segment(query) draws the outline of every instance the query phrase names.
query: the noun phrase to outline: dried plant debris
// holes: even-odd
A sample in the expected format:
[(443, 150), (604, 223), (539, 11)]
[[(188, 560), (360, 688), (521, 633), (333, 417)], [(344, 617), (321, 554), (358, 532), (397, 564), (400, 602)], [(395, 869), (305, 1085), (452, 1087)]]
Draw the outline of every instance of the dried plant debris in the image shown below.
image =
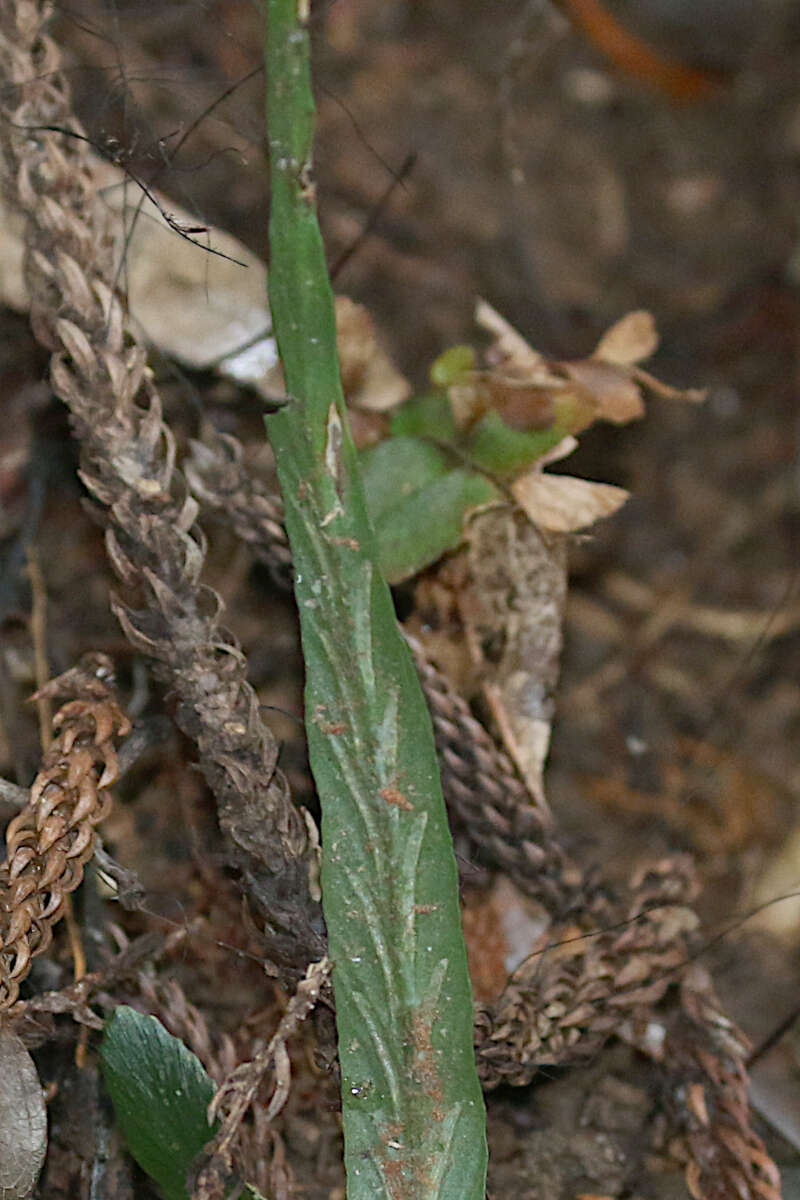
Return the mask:
[(135, 984), (136, 989), (148, 1000), (151, 992), (141, 985), (141, 976), (145, 966), (151, 969), (163, 958), (167, 958), (186, 942), (195, 931), (191, 925), (179, 927), (165, 937), (155, 932), (145, 933), (136, 938), (100, 970), (87, 973), (74, 983), (57, 991), (45, 992), (17, 1002), (9, 1013), (26, 1044), (33, 1047), (43, 1044), (53, 1035), (55, 1015), (66, 1014), (74, 1021), (91, 1029), (103, 1029), (103, 1020), (89, 1003), (113, 1008), (112, 994), (124, 985)]
[(671, 858), (652, 865), (632, 878), (629, 899), (623, 900), (601, 887), (587, 888), (587, 906), (576, 921), (549, 931), (544, 944), (515, 971), (500, 999), (479, 1009), (476, 1018), (476, 1043), (480, 1073), (486, 1088), (509, 1082), (519, 1085), (529, 1082), (542, 1067), (578, 1061), (595, 1054), (613, 1032), (635, 1041), (641, 1050), (658, 1059), (663, 1038), (654, 1034), (654, 1008), (679, 977), (687, 956), (687, 937), (697, 928), (697, 918), (688, 906), (697, 891), (693, 869), (686, 858)]
[(511, 483), (511, 491), (520, 506), (539, 528), (555, 532), (567, 532), (590, 527), (595, 521), (616, 511), (628, 496), (622, 488), (566, 476), (545, 474), (543, 468), (569, 454), (576, 446), (575, 436), (595, 421), (604, 420), (620, 425), (645, 416), (643, 391), (650, 390), (692, 402), (703, 401), (705, 392), (664, 388), (637, 365), (653, 354), (659, 344), (653, 316), (645, 311), (630, 312), (604, 334), (591, 356), (583, 360), (551, 361), (532, 348), (486, 301), (478, 300), (475, 322), (492, 336), (485, 369), (466, 372), (452, 385), (457, 390), (472, 389), (471, 421), (495, 411), (512, 430), (524, 432), (554, 428), (563, 432), (563, 439)]
[(288, 1098), (291, 1081), (291, 1068), (287, 1044), (316, 1004), (330, 976), (331, 962), (326, 958), (311, 964), (292, 997), (274, 1035), (252, 1060), (236, 1067), (222, 1083), (209, 1105), (210, 1122), (220, 1121), (219, 1131), (205, 1149), (206, 1160), (198, 1173), (194, 1195), (199, 1197), (216, 1195), (217, 1180), (228, 1176), (233, 1170), (235, 1149), (241, 1125), (267, 1073), (272, 1072), (272, 1092), (264, 1114), (265, 1123), (271, 1123), (280, 1113)]
[[(42, 31), (46, 7), (33, 3), (7, 9), (0, 25), (0, 68), (8, 83), (4, 114), (11, 133), (3, 145), (4, 181), (11, 200), (27, 217), (25, 268), (33, 328), (39, 340), (53, 352), (51, 375), (54, 389), (70, 409), (74, 428), (82, 443), (82, 479), (109, 513), (108, 550), (123, 583), (137, 590), (146, 606), (138, 610), (118, 599), (114, 609), (133, 644), (155, 660), (157, 672), (176, 692), (178, 722), (198, 746), (201, 766), (219, 806), (221, 824), (232, 841), (246, 880), (268, 920), (268, 953), (290, 971), (302, 970), (324, 947), (320, 908), (310, 895), (309, 872), (315, 853), (304, 817), (292, 804), (285, 778), (277, 767), (277, 742), (262, 721), (240, 649), (219, 627), (219, 599), (198, 581), (204, 558), (204, 539), (193, 528), (196, 507), (174, 470), (174, 445), (147, 367), (145, 349), (127, 333), (122, 304), (112, 290), (115, 277), (114, 242), (109, 219), (97, 202), (96, 183), (85, 143), (39, 127), (76, 128), (56, 46)], [(25, 132), (33, 125), (40, 130), (34, 140)]]
[(6, 857), (0, 868), (0, 1195), (10, 1200), (23, 1199), (31, 1193), (46, 1153), (46, 1118), (42, 1092), (34, 1066), (19, 1037), (10, 1029), (8, 1013), (17, 1000), (20, 984), (29, 971), (32, 958), (48, 950), (55, 925), (63, 914), (67, 895), (79, 885), (94, 848), (94, 828), (109, 811), (111, 786), (119, 774), (115, 744), (129, 732), (130, 723), (112, 694), (113, 666), (105, 655), (89, 655), (75, 668), (51, 681), (37, 693), (37, 698), (67, 700), (52, 719), (56, 739), (47, 751), (27, 801), (6, 829)]
[(516, 424), (530, 425), (537, 408), (528, 397), (532, 393), (540, 397), (538, 412), (547, 404), (551, 412), (575, 423), (582, 419), (584, 429), (592, 420), (604, 419), (620, 425), (644, 416), (643, 390), (650, 390), (692, 403), (701, 403), (706, 397), (705, 391), (696, 389), (677, 390), (659, 383), (638, 366), (658, 349), (659, 338), (652, 315), (642, 310), (632, 312), (623, 317), (602, 336), (592, 355), (585, 359), (565, 361), (550, 360), (527, 344), (520, 334), (484, 300), (478, 300), (475, 313), (476, 323), (493, 338), (487, 357), (490, 365), (487, 375), (495, 373), (512, 389), (519, 388), (523, 398)]
[[(479, 856), (504, 869), (523, 891), (541, 901), (554, 919), (541, 948), (523, 962), (496, 1001), (479, 1007), (476, 1017), (476, 1048), (484, 1086), (527, 1083), (542, 1068), (584, 1060), (596, 1054), (612, 1034), (624, 1037), (668, 1069), (670, 1061), (664, 1050), (666, 1029), (657, 1006), (681, 978), (696, 943), (697, 919), (690, 905), (698, 886), (687, 858), (667, 859), (633, 877), (628, 899), (616, 896), (595, 876), (585, 876), (564, 849), (546, 802), (531, 792), (415, 638), (408, 637), (432, 715), (448, 805), (458, 824), (464, 822)], [(191, 476), (196, 493), (217, 512), (228, 510), (245, 526), (240, 534), (262, 560), (273, 566), (284, 583), (289, 583), (290, 563), (278, 507), (249, 478), (238, 443), (228, 438), (194, 448)], [(722, 1015), (708, 1006), (695, 1032), (702, 1045), (713, 1046)], [(755, 1152), (750, 1176), (739, 1174), (742, 1197), (773, 1196), (756, 1188), (765, 1167)], [(742, 1038), (729, 1022), (730, 1047), (738, 1048), (730, 1068), (743, 1074), (746, 1052)], [(696, 1141), (680, 1142), (694, 1171), (702, 1148)], [(487, 572), (502, 558), (505, 579), (514, 556), (486, 553)], [(745, 1108), (739, 1112), (751, 1146), (759, 1147)], [(551, 633), (560, 647), (560, 610), (555, 606)], [(688, 1109), (673, 1115), (679, 1127), (685, 1130)], [(498, 600), (498, 610), (515, 613), (515, 606)], [(723, 1123), (709, 1137), (728, 1137)], [(542, 535), (523, 522), (537, 540)], [(711, 1200), (712, 1192), (696, 1193)]]
[(237, 1066), (237, 1053), (232, 1039), (228, 1034), (215, 1035), (211, 1030), (205, 1017), (198, 1007), (191, 1003), (176, 979), (162, 979), (141, 971), (138, 978), (139, 991), (142, 998), (171, 1034), (186, 1044), (198, 1058), (209, 1075), (218, 1086)]
[(288, 591), (292, 585), (292, 558), (284, 522), (284, 512), (281, 498), (245, 466), (243, 446), (234, 436), (209, 432), (205, 441), (191, 441), (191, 456), (184, 464), (185, 474), (193, 494), (206, 510), (222, 515), (237, 535), (269, 570), (277, 585)]
[(20, 983), (29, 970), (31, 958), (45, 951), (51, 942), (53, 925), (62, 917), (66, 896), (82, 882), (84, 867), (94, 850), (94, 826), (108, 814), (110, 802), (109, 788), (118, 776), (115, 742), (129, 731), (131, 725), (110, 691), (113, 675), (110, 660), (97, 654), (51, 682), (38, 694), (53, 698), (73, 695), (52, 720), (58, 737), (47, 752), (32, 787), (28, 804), (12, 819), (6, 831), (6, 859), (0, 867), (0, 1009), (8, 1009), (16, 1001)]
[(529, 896), (542, 902), (556, 920), (585, 902), (586, 878), (561, 843), (550, 808), (527, 786), (509, 758), (498, 747), (471, 712), (468, 705), (436, 667), (417, 638), (407, 635), (431, 714), (442, 771), (442, 781), (449, 812), (457, 827), (465, 828), (477, 859), (506, 872), (518, 887)]
[(478, 515), (469, 525), (467, 557), (468, 585), (462, 594), (460, 611), (476, 674), (504, 744), (537, 802), (544, 805), (543, 773), (548, 751), (560, 666), (567, 585), (567, 541), (562, 533), (544, 533), (518, 513), (506, 508)]

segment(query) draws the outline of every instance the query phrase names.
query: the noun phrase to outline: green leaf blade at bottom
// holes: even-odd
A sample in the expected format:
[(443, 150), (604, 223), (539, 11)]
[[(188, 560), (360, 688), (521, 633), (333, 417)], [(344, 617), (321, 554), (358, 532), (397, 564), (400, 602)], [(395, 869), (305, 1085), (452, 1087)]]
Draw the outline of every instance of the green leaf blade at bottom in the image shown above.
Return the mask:
[(185, 1179), (193, 1161), (216, 1131), (207, 1121), (206, 1112), (215, 1091), (215, 1085), (196, 1056), (178, 1039), (169, 1034), (155, 1017), (146, 1016), (127, 1006), (118, 1006), (107, 1023), (101, 1051), (104, 1078), (113, 1102), (117, 1120), (131, 1154), (147, 1174), (156, 1181), (167, 1200), (190, 1200)]

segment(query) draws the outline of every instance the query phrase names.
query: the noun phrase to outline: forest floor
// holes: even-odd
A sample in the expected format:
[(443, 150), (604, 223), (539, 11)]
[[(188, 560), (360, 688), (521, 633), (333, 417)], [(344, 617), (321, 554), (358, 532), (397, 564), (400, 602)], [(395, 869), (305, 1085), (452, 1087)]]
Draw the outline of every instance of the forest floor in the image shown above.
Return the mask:
[[(680, 99), (609, 64), (586, 37), (546, 3), (339, 0), (319, 13), (315, 67), (319, 102), (318, 197), (331, 264), (350, 248), (403, 164), (408, 167), (365, 238), (337, 272), (334, 288), (367, 306), (398, 368), (418, 387), (444, 348), (474, 339), (474, 298), (482, 295), (536, 347), (557, 360), (587, 355), (605, 329), (630, 309), (649, 309), (662, 336), (652, 370), (673, 385), (709, 389), (702, 406), (655, 399), (636, 425), (595, 427), (584, 435), (570, 471), (630, 489), (630, 502), (572, 546), (562, 674), (546, 785), (551, 807), (581, 859), (624, 881), (639, 862), (681, 849), (694, 854), (703, 884), (698, 910), (710, 944), (705, 957), (725, 1006), (757, 1047), (796, 1006), (800, 976), (800, 907), (790, 898), (745, 921), (755, 904), (800, 886), (800, 142), (800, 24), (788, 5), (763, 6), (758, 25), (728, 44), (718, 28), (663, 32), (664, 49), (708, 73), (708, 94)], [(47, 594), (46, 648), (55, 673), (90, 648), (110, 652), (140, 712), (162, 708), (108, 609), (110, 575), (100, 528), (87, 517), (65, 417), (44, 386), (45, 360), (21, 315), (0, 311), (0, 359), (9, 418), (2, 444), (3, 528), (0, 776), (28, 783), (38, 767), (39, 735), (31, 708), (31, 592), (21, 547), (31, 536)], [(226, 942), (257, 954), (257, 936), (242, 924), (239, 894), (220, 868), (214, 810), (184, 742), (170, 741), (127, 775), (103, 837), (146, 888), (145, 908), (179, 925), (203, 918), (168, 967), (217, 1038), (268, 1035), (282, 998), (267, 996), (258, 962), (231, 958)], [(98, 146), (116, 137), (137, 173), (151, 173), (163, 148), (260, 62), (258, 11), (248, 0), (169, 5), (78, 0), (58, 18), (80, 117)], [(686, 1195), (681, 1174), (638, 1146), (650, 1107), (648, 1065), (614, 1044), (588, 1066), (489, 1096), (493, 1196), (559, 1200), (586, 1194), (654, 1200)], [(157, 181), (161, 191), (267, 257), (268, 180), (264, 159), (263, 80), (257, 73), (214, 107)], [(301, 713), (301, 666), (293, 608), (224, 531), (216, 529), (207, 580), (223, 594), (262, 703)], [(343, 1195), (335, 1081), (319, 1072), (303, 1049), (280, 1128), (292, 1170), (309, 1200)], [(53, 1084), (51, 1158), (41, 1196), (82, 1195), (102, 1104), (90, 1081), (77, 1084), (67, 1028), (44, 1059), (43, 1077)], [(800, 1196), (800, 1039), (790, 1030), (753, 1070), (756, 1124), (785, 1173), (785, 1196)], [(195, 435), (199, 413), (250, 442), (261, 436), (259, 417), (230, 383), (163, 365), (171, 421), (180, 439)], [(284, 766), (297, 799), (313, 804), (299, 721), (276, 713)], [(65, 942), (59, 958), (37, 961), (32, 990), (62, 986), (70, 968)], [(129, 937), (151, 925), (144, 913), (119, 917)], [(174, 1001), (161, 989), (158, 1003), (180, 1033)], [(729, 61), (715, 61), (711, 35), (732, 48)], [(90, 960), (97, 912), (86, 915)], [(613, 11), (630, 21), (632, 5), (614, 4)]]

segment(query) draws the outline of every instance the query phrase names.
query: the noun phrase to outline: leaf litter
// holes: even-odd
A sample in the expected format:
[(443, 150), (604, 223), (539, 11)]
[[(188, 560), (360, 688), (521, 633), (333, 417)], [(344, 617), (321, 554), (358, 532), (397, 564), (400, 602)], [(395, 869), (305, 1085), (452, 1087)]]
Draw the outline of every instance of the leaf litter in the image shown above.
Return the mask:
[[(696, 658), (696, 654), (693, 649), (691, 654), (679, 654), (679, 665), (685, 672), (687, 669), (687, 662), (691, 667), (691, 662)], [(675, 684), (675, 680), (670, 684), (668, 679), (667, 682), (672, 690), (668, 691), (668, 695), (671, 697), (677, 697), (681, 695), (686, 695), (677, 690)], [(622, 625), (625, 625), (625, 612), (622, 612), (621, 617), (620, 616), (619, 610), (614, 610), (614, 616), (620, 620), (621, 620)], [(617, 856), (621, 856), (622, 851), (615, 847), (614, 853)], [(637, 494), (638, 490), (635, 486), (633, 489), (634, 494)], [(113, 635), (108, 630), (107, 635), (109, 638)], [(242, 619), (246, 622), (247, 618), (242, 614)], [(622, 721), (622, 727), (627, 727), (626, 723)], [(645, 670), (651, 665), (649, 664), (645, 664)], [(221, 412), (221, 409), (217, 408), (217, 413)], [(632, 739), (637, 734), (631, 734)], [(211, 846), (213, 844), (209, 844), (209, 851)], [(760, 599), (757, 595), (756, 599)], [(615, 708), (613, 712), (617, 712)], [(601, 549), (602, 547), (602, 541), (601, 543)], [(254, 621), (254, 618), (250, 619)]]

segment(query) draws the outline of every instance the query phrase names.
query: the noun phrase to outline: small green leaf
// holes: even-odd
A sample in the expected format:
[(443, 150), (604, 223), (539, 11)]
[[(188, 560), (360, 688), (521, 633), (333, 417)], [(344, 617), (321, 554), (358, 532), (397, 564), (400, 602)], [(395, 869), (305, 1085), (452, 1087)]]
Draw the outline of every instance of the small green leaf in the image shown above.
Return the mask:
[(374, 525), (401, 501), (444, 474), (449, 469), (445, 456), (439, 449), (429, 443), (413, 437), (392, 437), (362, 451), (359, 456), (369, 515)]
[(375, 524), (381, 570), (390, 583), (396, 584), (435, 562), (446, 552), (457, 547), (463, 538), (464, 519), (469, 512), (498, 499), (498, 491), (486, 477), (460, 468), (448, 472), (410, 495), (400, 499), (393, 508), (387, 509)]
[(424, 437), (446, 443), (452, 442), (457, 434), (449, 398), (442, 392), (433, 392), (412, 398), (397, 408), (392, 416), (391, 431), (393, 436), (406, 435)]
[(443, 451), (420, 438), (402, 436), (389, 438), (363, 451), (359, 456), (369, 513), (377, 536), (381, 569), (390, 583), (398, 583), (434, 562), (462, 540), (464, 518), (468, 511), (497, 499), (498, 493), (492, 483), (480, 474), (459, 468), (452, 470)]
[(432, 365), (430, 371), (430, 379), (435, 386), (445, 388), (457, 382), (467, 373), (474, 370), (476, 365), (476, 355), (472, 346), (460, 344), (452, 347), (438, 356)]
[(101, 1052), (104, 1078), (112, 1098), (118, 1123), (131, 1153), (144, 1171), (156, 1181), (167, 1200), (188, 1200), (186, 1177), (192, 1162), (216, 1131), (207, 1122), (206, 1111), (216, 1088), (197, 1057), (178, 1039), (170, 1035), (159, 1021), (126, 1006), (118, 1006), (107, 1022)]
[(485, 414), (475, 426), (466, 445), (465, 450), (470, 462), (479, 468), (500, 476), (512, 477), (527, 469), (563, 439), (565, 432), (561, 426), (554, 426), (545, 430), (530, 432), (517, 431), (508, 426), (496, 412), (490, 412)]

